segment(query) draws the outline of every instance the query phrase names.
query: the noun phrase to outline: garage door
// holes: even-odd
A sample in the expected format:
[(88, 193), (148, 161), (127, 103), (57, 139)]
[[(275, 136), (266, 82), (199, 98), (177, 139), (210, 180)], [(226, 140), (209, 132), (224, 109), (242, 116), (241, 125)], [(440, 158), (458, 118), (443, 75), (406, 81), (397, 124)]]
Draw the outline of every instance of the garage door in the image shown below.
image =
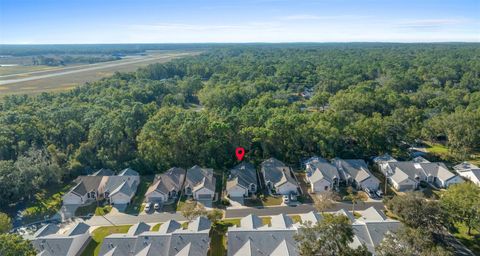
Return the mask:
[(212, 199), (212, 196), (209, 194), (198, 194), (197, 196), (199, 200), (207, 200)]

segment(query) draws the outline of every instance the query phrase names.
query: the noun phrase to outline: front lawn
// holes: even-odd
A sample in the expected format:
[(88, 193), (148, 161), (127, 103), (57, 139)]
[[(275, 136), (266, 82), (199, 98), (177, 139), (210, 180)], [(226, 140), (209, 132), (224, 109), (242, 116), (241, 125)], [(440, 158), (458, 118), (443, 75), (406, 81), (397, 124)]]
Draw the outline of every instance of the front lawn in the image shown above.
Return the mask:
[(277, 196), (267, 195), (269, 196), (265, 196), (262, 198), (258, 197), (255, 199), (245, 199), (245, 205), (250, 207), (269, 206), (276, 206), (281, 205), (283, 201), (282, 196)]
[(141, 212), (142, 210), (142, 205), (145, 199), (145, 194), (151, 184), (152, 184), (154, 177), (153, 175), (147, 175), (145, 176), (140, 176), (140, 183), (135, 194), (132, 201), (127, 207), (125, 211), (126, 213), (131, 214), (137, 214)]
[(160, 227), (162, 224), (163, 223), (159, 223), (155, 225), (151, 228), (151, 231), (158, 231)]
[(111, 205), (107, 205), (102, 207), (97, 207), (95, 210), (95, 215), (99, 216), (103, 216), (107, 214), (111, 211), (112, 207)]
[(90, 256), (94, 255), (95, 256), (99, 255), (101, 245), (105, 237), (111, 234), (118, 233), (127, 233), (129, 228), (132, 226), (130, 225), (127, 225), (123, 226), (114, 226), (100, 227), (96, 229), (91, 233), (92, 239), (89, 243), (85, 249), (82, 254), (82, 256)]

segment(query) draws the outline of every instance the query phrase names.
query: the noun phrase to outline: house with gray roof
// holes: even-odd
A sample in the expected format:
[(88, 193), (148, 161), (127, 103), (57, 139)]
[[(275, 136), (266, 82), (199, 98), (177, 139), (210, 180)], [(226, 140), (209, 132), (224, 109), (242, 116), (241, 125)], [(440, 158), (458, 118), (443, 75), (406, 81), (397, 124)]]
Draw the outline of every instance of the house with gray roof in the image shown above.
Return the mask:
[(341, 179), (345, 181), (347, 185), (352, 185), (358, 189), (368, 188), (372, 190), (376, 190), (379, 188), (380, 182), (370, 171), (365, 161), (361, 159), (341, 159), (337, 158), (332, 161), (337, 168), (341, 177)]
[(186, 171), (182, 168), (173, 167), (164, 173), (155, 176), (154, 182), (152, 184), (148, 189), (145, 195), (147, 202), (163, 203), (174, 200), (178, 197), (183, 188), (184, 183), (186, 174)]
[(181, 224), (174, 220), (171, 220), (161, 225), (158, 231), (149, 231), (150, 227), (144, 223), (140, 223), (130, 228), (127, 234), (114, 234), (107, 236), (102, 244), (99, 255), (102, 256), (129, 256), (133, 255), (140, 256), (195, 256), (207, 255), (210, 242), (209, 233), (211, 226), (210, 221), (204, 217), (199, 217), (190, 223), (186, 229), (182, 228)]
[(242, 162), (229, 171), (230, 173), (227, 179), (226, 188), (227, 195), (230, 197), (246, 197), (257, 192), (258, 181), (257, 177), (257, 173), (252, 163)]
[(270, 158), (261, 163), (261, 173), (264, 179), (266, 187), (276, 194), (288, 195), (291, 194), (299, 194), (299, 186), (296, 178), (291, 168), (287, 166), (282, 162), (274, 158)]
[(61, 255), (72, 256), (76, 256), (81, 254), (91, 239), (89, 231), (90, 226), (82, 222), (78, 223), (72, 228), (64, 233), (59, 233), (59, 228), (53, 224), (47, 224), (36, 232), (31, 241), (34, 248), (38, 253), (37, 255), (46, 256), (56, 256)]
[(105, 187), (104, 197), (112, 204), (129, 204), (136, 192), (138, 186), (140, 182), (140, 176), (137, 172), (130, 168), (123, 169), (118, 175), (114, 176), (109, 176), (108, 180)]
[(191, 196), (196, 200), (213, 200), (215, 195), (215, 191), (216, 179), (215, 180), (213, 169), (205, 168), (196, 165), (187, 170), (185, 181), (184, 190), (185, 195)]
[(318, 157), (314, 157), (305, 163), (306, 169), (306, 177), (307, 181), (310, 185), (310, 192), (316, 193), (319, 192), (323, 192), (337, 189), (339, 185), (340, 177), (339, 173), (335, 165), (333, 165), (326, 160), (322, 158)]
[(397, 162), (397, 160), (390, 155), (386, 153), (386, 154), (379, 156), (375, 157), (373, 160), (373, 162), (384, 175), (386, 174), (387, 166), (388, 163), (391, 162)]
[(477, 166), (471, 163), (465, 162), (462, 163), (457, 165), (453, 167), (456, 172), (462, 177), (468, 180), (469, 180), (478, 186), (480, 186), (480, 168)]
[(80, 176), (75, 180), (77, 184), (65, 194), (62, 198), (65, 205), (80, 205), (87, 204), (96, 200), (102, 199), (105, 189), (106, 184), (110, 176), (88, 175), (90, 176)]
[(297, 231), (297, 226), (292, 224), (292, 220), (287, 216), (281, 213), (280, 215), (272, 216), (271, 226), (265, 225), (260, 225), (261, 221), (256, 215), (250, 215), (241, 219), (241, 223), (240, 227), (229, 227), (227, 234), (228, 239), (227, 242), (228, 246), (227, 255), (232, 256), (274, 255), (282, 256), (285, 255), (298, 255), (296, 248), (296, 243), (293, 237)]
[(449, 185), (464, 182), (461, 178), (448, 170), (448, 169), (443, 163), (435, 162), (428, 162), (420, 161), (419, 163), (417, 158), (417, 162), (413, 161), (388, 162), (386, 166), (385, 173), (387, 174), (388, 180), (397, 191), (404, 191), (417, 189), (421, 181), (427, 182), (437, 187), (444, 188), (448, 187)]

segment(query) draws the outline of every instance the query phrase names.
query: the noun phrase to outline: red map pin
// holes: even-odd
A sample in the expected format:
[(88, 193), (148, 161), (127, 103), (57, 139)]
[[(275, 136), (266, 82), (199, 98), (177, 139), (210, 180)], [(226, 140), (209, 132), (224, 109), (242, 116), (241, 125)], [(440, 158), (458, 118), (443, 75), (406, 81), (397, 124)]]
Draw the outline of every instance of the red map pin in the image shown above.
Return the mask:
[(238, 161), (241, 161), (243, 158), (245, 154), (245, 149), (241, 147), (237, 147), (235, 151), (236, 155)]

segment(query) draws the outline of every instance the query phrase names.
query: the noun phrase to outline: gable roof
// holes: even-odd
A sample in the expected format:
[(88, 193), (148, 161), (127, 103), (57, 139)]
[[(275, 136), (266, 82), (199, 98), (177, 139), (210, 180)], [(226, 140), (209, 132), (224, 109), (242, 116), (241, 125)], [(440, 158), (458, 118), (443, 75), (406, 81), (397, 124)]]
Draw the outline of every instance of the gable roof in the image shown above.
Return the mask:
[(46, 225), (45, 225), (38, 230), (37, 230), (33, 236), (34, 238), (41, 237), (53, 234), (55, 234), (59, 231), (59, 227), (56, 225), (52, 224), (48, 224)]
[(355, 181), (359, 183), (371, 177), (372, 177), (372, 175), (368, 169), (368, 167), (365, 161), (361, 159), (341, 159), (337, 158), (334, 160), (337, 167), (340, 171), (340, 174), (344, 176), (345, 177), (342, 178), (347, 179), (347, 175), (348, 176), (352, 177)]
[(301, 222), (303, 224), (309, 222), (313, 225), (315, 225), (315, 224), (323, 219), (322, 215), (321, 215), (314, 211), (310, 211), (310, 212), (302, 214), (300, 214)]
[(340, 177), (339, 173), (336, 167), (330, 163), (316, 160), (314, 160), (307, 163), (306, 167), (310, 182), (314, 183), (323, 179), (327, 180), (331, 183), (333, 183), (334, 179), (339, 179)]
[(70, 191), (72, 193), (82, 196), (88, 193), (89, 192), (93, 191), (97, 192), (100, 188), (101, 185), (105, 183), (109, 176), (80, 176), (76, 179), (77, 183)]
[(110, 197), (116, 194), (122, 193), (122, 194), (130, 196), (136, 192), (134, 191), (133, 191), (127, 182), (128, 181), (123, 181), (120, 185), (115, 188), (110, 194)]
[(188, 226), (187, 230), (192, 231), (198, 232), (202, 231), (209, 230), (211, 226), (211, 222), (205, 217), (201, 216), (196, 219), (188, 224)]
[(177, 192), (181, 190), (184, 182), (185, 178), (186, 171), (181, 168), (173, 167), (166, 172), (162, 174), (156, 176), (153, 184), (147, 189), (146, 195), (147, 195), (155, 191), (159, 192), (168, 196), (168, 192), (175, 190)]
[(101, 169), (97, 171), (90, 175), (91, 176), (114, 176), (115, 174), (112, 170), (104, 168), (101, 168)]
[(375, 163), (382, 164), (380, 163), (392, 162), (396, 162), (397, 160), (387, 153), (383, 154), (385, 155), (378, 156), (373, 159), (373, 162)]
[(456, 176), (456, 175), (449, 171), (445, 164), (436, 162), (432, 163), (428, 162), (429, 163), (422, 163), (421, 166), (422, 168), (425, 172), (428, 177), (430, 175), (436, 177), (441, 180), (446, 181)]
[(83, 246), (86, 241), (86, 235), (89, 236), (88, 230), (90, 226), (84, 223), (77, 223), (76, 225), (65, 233), (61, 234), (55, 233), (59, 229), (54, 225), (50, 224), (45, 226), (36, 233), (33, 238), (32, 243), (33, 247), (38, 251), (39, 255), (49, 256), (64, 255), (76, 255)]
[(165, 233), (165, 234), (174, 232), (174, 231), (179, 229), (181, 228), (181, 224), (173, 219), (166, 222), (161, 225), (158, 231), (160, 233)]
[(139, 173), (134, 170), (130, 168), (127, 168), (123, 170), (117, 175), (120, 176), (139, 176)]
[(233, 187), (237, 185), (237, 184), (243, 187), (248, 189), (251, 183), (257, 185), (257, 174), (254, 166), (250, 163), (246, 162), (243, 162), (241, 163), (230, 170), (230, 174), (227, 181), (227, 185), (226, 188), (228, 189)]
[(216, 180), (214, 176), (213, 169), (207, 168), (201, 168), (200, 166), (196, 165), (188, 169), (185, 180), (185, 186), (190, 186), (195, 191), (204, 187), (207, 188), (212, 191), (215, 191), (215, 182)]
[(240, 220), (240, 227), (245, 228), (251, 229), (255, 229), (259, 228), (263, 226), (263, 222), (262, 221), (257, 215), (249, 214), (249, 215), (245, 217)]
[(372, 206), (363, 211), (361, 211), (361, 215), (362, 215), (359, 219), (359, 220), (366, 221), (382, 221), (387, 220), (387, 219), (386, 215)]
[(271, 227), (274, 228), (283, 228), (285, 229), (290, 228), (293, 226), (293, 222), (292, 219), (285, 214), (282, 213), (282, 214), (272, 216), (271, 219)]
[(69, 236), (74, 236), (84, 234), (89, 231), (90, 226), (83, 222), (78, 222), (74, 227), (67, 231), (64, 235)]
[(128, 236), (135, 236), (139, 235), (139, 234), (150, 230), (150, 226), (143, 222), (140, 222), (130, 227), (127, 233)]
[(290, 171), (290, 167), (287, 166), (282, 162), (274, 158), (270, 158), (261, 163), (261, 168), (265, 176), (265, 182), (270, 181), (278, 187), (288, 182), (292, 184), (297, 185), (296, 180), (292, 176)]
[(463, 162), (453, 167), (453, 169), (457, 171), (457, 172), (475, 170), (480, 170), (480, 168), (477, 166), (471, 163), (467, 162)]

